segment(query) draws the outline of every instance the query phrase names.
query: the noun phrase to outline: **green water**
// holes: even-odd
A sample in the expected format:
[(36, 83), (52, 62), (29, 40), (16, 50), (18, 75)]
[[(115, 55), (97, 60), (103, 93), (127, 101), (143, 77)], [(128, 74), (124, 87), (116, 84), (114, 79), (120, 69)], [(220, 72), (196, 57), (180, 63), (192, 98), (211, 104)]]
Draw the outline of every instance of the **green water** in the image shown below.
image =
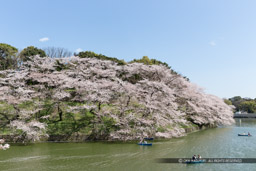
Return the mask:
[[(0, 150), (0, 170), (7, 171), (58, 171), (102, 170), (106, 171), (121, 170), (130, 170), (134, 171), (147, 170), (170, 170), (174, 171), (193, 170), (241, 170), (256, 170), (256, 164), (198, 164), (194, 165), (178, 164), (164, 164), (155, 162), (155, 158), (169, 158), (190, 157), (194, 154), (199, 154), (203, 157), (209, 158), (212, 157), (218, 157), (223, 158), (230, 157), (245, 158), (243, 157), (256, 158), (256, 123), (256, 119), (237, 119), (235, 124), (231, 126), (206, 130), (190, 134), (186, 137), (178, 138), (166, 141), (158, 141), (154, 142), (152, 147), (145, 147), (139, 146), (134, 143), (104, 143), (100, 142), (94, 143), (42, 143), (24, 146), (11, 144), (11, 148), (5, 151)], [(255, 136), (249, 137), (238, 137), (237, 134), (246, 131)]]

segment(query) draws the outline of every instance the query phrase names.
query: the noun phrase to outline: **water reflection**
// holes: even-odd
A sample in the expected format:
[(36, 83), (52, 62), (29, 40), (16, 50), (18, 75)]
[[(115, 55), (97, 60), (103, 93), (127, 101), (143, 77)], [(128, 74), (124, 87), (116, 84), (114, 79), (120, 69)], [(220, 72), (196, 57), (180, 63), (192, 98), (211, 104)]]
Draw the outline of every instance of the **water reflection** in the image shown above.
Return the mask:
[(256, 119), (246, 118), (236, 118), (235, 121), (236, 121), (235, 124), (237, 127), (256, 127)]
[[(0, 157), (1, 171), (4, 170), (12, 171), (17, 170), (22, 171), (39, 170), (37, 171), (60, 170), (76, 171), (79, 170), (102, 170), (106, 171), (111, 170), (131, 170), (135, 171), (140, 170), (190, 170), (254, 170), (256, 164), (203, 164), (197, 165), (175, 164), (162, 164), (154, 162), (156, 158), (167, 158), (171, 157), (176, 158), (182, 157), (186, 158), (196, 154), (207, 158), (214, 157), (216, 158), (221, 157), (225, 158), (232, 157), (247, 157), (256, 158), (256, 154), (253, 149), (256, 149), (256, 119), (236, 119), (236, 123), (232, 126), (216, 128), (192, 133), (184, 137), (172, 139), (167, 141), (154, 141), (152, 147), (144, 147), (136, 145), (136, 143), (103, 143), (99, 142), (95, 143), (42, 143), (25, 146), (17, 146), (13, 145), (8, 151), (0, 151)], [(250, 132), (253, 136), (251, 137), (240, 137), (236, 134), (244, 132)]]

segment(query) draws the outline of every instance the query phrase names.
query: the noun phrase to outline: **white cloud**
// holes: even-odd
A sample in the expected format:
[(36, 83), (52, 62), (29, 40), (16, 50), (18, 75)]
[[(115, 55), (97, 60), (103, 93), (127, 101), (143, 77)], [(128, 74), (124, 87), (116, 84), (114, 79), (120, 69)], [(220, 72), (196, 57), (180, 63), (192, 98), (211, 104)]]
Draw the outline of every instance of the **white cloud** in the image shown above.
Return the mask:
[(215, 41), (211, 41), (208, 43), (212, 46), (216, 46), (216, 45)]
[(49, 38), (47, 37), (46, 37), (39, 39), (40, 42), (44, 42), (49, 41)]
[(77, 54), (78, 53), (83, 51), (83, 49), (79, 48), (77, 49), (76, 50)]

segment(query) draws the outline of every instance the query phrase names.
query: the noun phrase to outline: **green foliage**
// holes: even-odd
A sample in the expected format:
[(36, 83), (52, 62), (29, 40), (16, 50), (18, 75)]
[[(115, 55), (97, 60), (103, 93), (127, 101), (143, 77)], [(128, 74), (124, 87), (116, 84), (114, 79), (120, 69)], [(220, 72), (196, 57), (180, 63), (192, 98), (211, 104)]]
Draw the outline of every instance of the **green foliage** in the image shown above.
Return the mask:
[(192, 123), (187, 124), (181, 123), (179, 123), (179, 126), (182, 128), (186, 129), (187, 128), (191, 128), (198, 127), (198, 126)]
[[(69, 102), (64, 102), (69, 106), (80, 106), (84, 104), (84, 103), (72, 101), (67, 101)], [(72, 90), (71, 88), (70, 90)], [(69, 92), (69, 89), (68, 90)]]
[(104, 116), (103, 115), (102, 120), (103, 122), (106, 127), (106, 129), (110, 131), (114, 126), (116, 122), (115, 121), (112, 117)]
[(243, 97), (238, 96), (235, 96), (229, 99), (233, 102), (244, 100), (241, 98)]
[(249, 100), (251, 101), (244, 101), (240, 103), (239, 108), (240, 110), (250, 113), (255, 113), (256, 111), (256, 102), (253, 100)]
[[(63, 116), (63, 120), (59, 121), (56, 117), (56, 111), (52, 102), (46, 102), (44, 106), (44, 110), (40, 111), (41, 116), (44, 115), (48, 115), (50, 114), (51, 116), (47, 122), (49, 126), (48, 127), (47, 133), (51, 135), (70, 135), (76, 132), (81, 133), (88, 135), (90, 135), (92, 132), (95, 126), (95, 121), (94, 123), (95, 116), (94, 114), (86, 110), (85, 109), (75, 113), (67, 112), (63, 106), (78, 106), (83, 105), (83, 103), (75, 102), (67, 102), (61, 103), (58, 105), (62, 106)], [(108, 124), (109, 124), (108, 120), (103, 120)], [(54, 115), (55, 112), (55, 117)]]
[(166, 131), (167, 130), (163, 127), (161, 126), (157, 128), (157, 132), (162, 132), (162, 133)]
[(256, 106), (255, 108), (256, 101), (252, 99), (248, 98), (243, 98), (239, 96), (234, 96), (234, 97), (227, 99), (230, 100), (232, 102), (232, 106), (233, 104), (236, 108), (236, 111), (239, 111), (251, 113), (255, 113), (256, 111)]
[(178, 110), (183, 111), (181, 112), (186, 112), (187, 110), (187, 106), (185, 104), (183, 105), (178, 106)]
[(40, 83), (36, 80), (28, 79), (27, 81), (26, 79), (26, 84), (29, 85), (36, 85)]
[[(41, 118), (42, 116), (46, 116), (51, 114), (53, 113), (55, 109), (54, 108), (55, 102), (51, 100), (47, 99), (45, 99), (41, 107), (42, 107), (42, 111), (41, 109), (39, 113), (38, 112), (38, 117)], [(40, 119), (41, 122), (44, 122), (44, 119)]]
[(24, 101), (24, 102), (19, 104), (18, 107), (21, 109), (28, 109), (33, 107), (34, 105), (34, 101)]
[(132, 128), (134, 128), (135, 124), (136, 124), (134, 120), (130, 120), (129, 122), (129, 126)]
[(95, 115), (90, 112), (86, 112), (84, 116), (85, 117), (80, 120), (85, 121), (86, 121), (88, 125), (95, 117)]
[(149, 56), (143, 56), (142, 58), (137, 60), (135, 58), (131, 63), (135, 62), (140, 63), (142, 63), (146, 65), (152, 65), (152, 61), (147, 57)]
[(10, 45), (4, 43), (0, 43), (0, 57), (2, 58), (6, 58), (10, 56), (14, 56), (18, 51), (17, 48), (14, 47)]
[(10, 121), (10, 119), (15, 118), (17, 115), (17, 113), (14, 107), (14, 105), (9, 104), (4, 101), (0, 101), (0, 114), (1, 112), (0, 119), (0, 132), (2, 131), (1, 135), (2, 134), (5, 134), (3, 133), (10, 130), (8, 126), (8, 124)]
[[(63, 91), (70, 92), (75, 92), (77, 90), (74, 88), (68, 88)], [(71, 103), (72, 103), (72, 102), (71, 101)]]
[(236, 97), (233, 97), (229, 99), (235, 107), (239, 110), (238, 107), (241, 102), (245, 101), (245, 99), (243, 99), (239, 96), (234, 96)]
[(52, 123), (48, 124), (47, 133), (51, 135), (71, 135), (73, 133), (74, 127), (74, 123), (60, 122), (55, 122), (57, 123)]
[(104, 55), (95, 53), (96, 52), (88, 51), (82, 51), (84, 52), (79, 52), (78, 55), (80, 58), (95, 58), (103, 60), (108, 60), (116, 62), (118, 65), (124, 65), (127, 63), (123, 60), (120, 60), (116, 58), (110, 57), (108, 57)]
[(142, 63), (146, 65), (163, 65), (169, 68), (171, 68), (167, 63), (159, 61), (155, 59), (149, 59), (148, 56), (144, 56), (140, 59), (135, 59), (132, 61), (128, 63)]
[(100, 119), (102, 119), (102, 122), (100, 123), (95, 124), (94, 126), (95, 130), (94, 131), (94, 135), (96, 132), (96, 135), (106, 136), (110, 134), (110, 132), (116, 130), (117, 128), (115, 127), (115, 123), (116, 123), (114, 119), (110, 117), (106, 116), (104, 116)]
[(11, 135), (13, 132), (11, 128), (5, 127), (1, 127), (0, 130), (1, 135)]
[(228, 105), (232, 105), (232, 101), (227, 99), (224, 99), (224, 102)]
[(0, 112), (3, 113), (14, 113), (15, 111), (14, 107), (12, 106), (14, 105), (11, 105), (3, 101), (0, 101)]
[(133, 84), (135, 84), (139, 81), (143, 79), (139, 74), (133, 74), (131, 77), (127, 78), (126, 77), (122, 80), (125, 81), (127, 81)]
[(55, 66), (54, 66), (57, 71), (66, 70), (64, 69), (68, 69), (70, 68), (66, 65), (62, 63), (61, 64), (59, 60), (56, 60), (56, 62)]
[(17, 60), (16, 55), (18, 51), (17, 48), (14, 47), (10, 45), (4, 43), (0, 43), (0, 70), (11, 69), (12, 69), (16, 68), (18, 63)]
[(6, 78), (6, 75), (2, 73), (0, 73), (0, 78)]
[(181, 76), (188, 81), (190, 81), (188, 80), (190, 79), (185, 76), (183, 76), (175, 71), (171, 69), (171, 68), (167, 63), (159, 61), (160, 60), (153, 59), (149, 59), (149, 57), (148, 56), (144, 56), (140, 59), (135, 59), (129, 62), (130, 63), (142, 63), (146, 65), (162, 65), (170, 69), (172, 74), (176, 75), (180, 75)]
[(75, 132), (76, 132), (77, 124), (78, 124), (75, 119), (75, 115), (74, 113), (66, 112), (64, 113), (63, 120), (60, 121), (59, 118), (57, 120), (56, 117), (54, 114), (55, 113), (56, 115), (56, 111), (53, 105), (51, 104), (46, 104), (47, 108), (48, 106), (48, 111), (46, 107), (43, 112), (40, 112), (41, 116), (43, 113), (44, 115), (51, 114), (51, 116), (48, 121), (48, 124), (47, 133), (51, 135), (70, 135)]
[(187, 124), (180, 123), (179, 125), (180, 127), (185, 129), (186, 128), (190, 128), (190, 125), (185, 125)]
[(39, 49), (33, 46), (30, 46), (22, 50), (20, 54), (19, 54), (21, 59), (24, 61), (30, 60), (29, 59), (29, 57), (33, 56), (38, 55), (41, 57), (46, 57), (46, 56), (45, 52), (41, 49)]

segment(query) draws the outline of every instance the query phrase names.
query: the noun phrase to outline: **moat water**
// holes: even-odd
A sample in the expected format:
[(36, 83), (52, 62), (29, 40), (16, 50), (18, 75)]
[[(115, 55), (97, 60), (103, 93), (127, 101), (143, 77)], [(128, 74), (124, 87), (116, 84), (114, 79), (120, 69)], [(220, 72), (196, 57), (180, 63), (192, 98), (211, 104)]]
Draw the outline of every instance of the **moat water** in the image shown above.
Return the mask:
[[(11, 148), (5, 151), (0, 150), (0, 171), (72, 171), (95, 170), (113, 171), (126, 170), (139, 171), (144, 170), (153, 171), (162, 170), (179, 171), (202, 170), (214, 170), (218, 171), (223, 170), (256, 170), (256, 163), (244, 164), (199, 164), (191, 165), (183, 164), (157, 163), (154, 159), (161, 158), (188, 158), (195, 154), (199, 154), (203, 157), (208, 158), (256, 158), (256, 119), (236, 119), (236, 123), (232, 126), (215, 128), (192, 133), (187, 136), (164, 141), (154, 141), (152, 146), (146, 147), (140, 146), (135, 143), (108, 143), (104, 142), (84, 143), (40, 143), (27, 145), (11, 144)], [(253, 136), (251, 137), (240, 137), (236, 134), (249, 131)]]

